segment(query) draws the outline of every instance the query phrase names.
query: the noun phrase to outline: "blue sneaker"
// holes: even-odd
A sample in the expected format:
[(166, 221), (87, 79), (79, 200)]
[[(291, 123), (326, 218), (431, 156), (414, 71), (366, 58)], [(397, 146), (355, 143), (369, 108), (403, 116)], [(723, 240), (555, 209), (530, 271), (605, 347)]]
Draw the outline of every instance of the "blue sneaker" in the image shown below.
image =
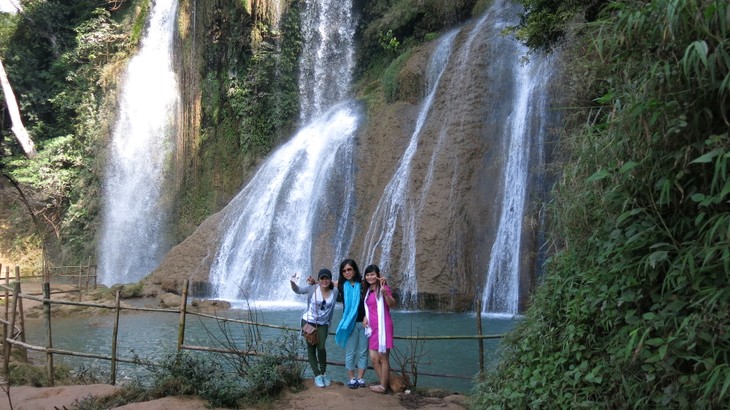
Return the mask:
[(347, 383), (347, 387), (351, 389), (356, 389), (360, 386), (358, 386), (358, 381), (354, 378)]
[(324, 375), (321, 375), (323, 381), (324, 387), (330, 386), (331, 384), (331, 380), (326, 374), (322, 374)]
[(316, 386), (321, 388), (325, 387), (325, 385), (324, 380), (322, 375), (318, 375), (314, 378), (314, 382)]
[(366, 383), (364, 379), (357, 379), (357, 387), (363, 388), (366, 387)]

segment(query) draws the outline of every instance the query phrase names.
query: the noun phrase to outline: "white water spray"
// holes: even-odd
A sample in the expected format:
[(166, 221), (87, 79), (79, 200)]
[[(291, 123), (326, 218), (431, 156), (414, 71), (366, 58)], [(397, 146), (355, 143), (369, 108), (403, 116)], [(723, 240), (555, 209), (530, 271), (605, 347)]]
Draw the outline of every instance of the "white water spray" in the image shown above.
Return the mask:
[(502, 198), (500, 216), (487, 272), (486, 284), (482, 296), (483, 313), (493, 316), (514, 316), (519, 314), (521, 258), (523, 235), (523, 222), (528, 193), (527, 189), (531, 166), (531, 152), (534, 144), (537, 151), (535, 157), (540, 163), (544, 156), (543, 152), (548, 120), (547, 103), (547, 82), (551, 69), (551, 61), (537, 56), (535, 60), (523, 60), (520, 56), (525, 56), (528, 50), (519, 44), (512, 43), (515, 57), (512, 70), (516, 78), (512, 110), (502, 136), (506, 147)]
[[(258, 304), (267, 303), (282, 304), (301, 299), (290, 290), (289, 279), (297, 271), (304, 277), (322, 267), (332, 267), (341, 259), (352, 241), (351, 217), (354, 198), (354, 137), (361, 115), (359, 105), (347, 100), (354, 66), (354, 22), (349, 1), (325, 0), (308, 0), (302, 12), (302, 29), (305, 42), (300, 63), (301, 120), (306, 123), (290, 141), (272, 153), (249, 183), (226, 208), (222, 225), (225, 229), (221, 245), (211, 267), (210, 279), (218, 298), (229, 300), (246, 299)], [(325, 245), (334, 249), (335, 261), (313, 260), (315, 242), (322, 232), (331, 232)]]
[(123, 80), (119, 106), (118, 118), (113, 131), (109, 157), (103, 189), (103, 216), (99, 249), (100, 283), (107, 284), (136, 282), (156, 267), (167, 248), (165, 228), (168, 211), (162, 203), (164, 184), (164, 170), (167, 158), (171, 151), (178, 98), (177, 82), (172, 67), (172, 44), (177, 0), (157, 0), (152, 9), (149, 27), (138, 55), (131, 59)]
[(355, 25), (352, 13), (352, 0), (339, 1), (331, 0), (306, 0), (301, 15), (303, 46), (300, 63), (300, 74), (299, 83), (301, 106), (300, 116), (303, 123), (323, 114), (325, 110), (335, 104), (350, 98), (350, 90), (355, 62), (354, 43)]

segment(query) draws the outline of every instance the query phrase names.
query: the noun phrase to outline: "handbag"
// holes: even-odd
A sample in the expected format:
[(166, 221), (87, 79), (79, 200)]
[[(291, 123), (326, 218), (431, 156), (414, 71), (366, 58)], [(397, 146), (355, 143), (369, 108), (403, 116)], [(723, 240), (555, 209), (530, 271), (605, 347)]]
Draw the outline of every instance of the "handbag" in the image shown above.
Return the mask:
[[(302, 327), (302, 335), (309, 344), (314, 346), (318, 344), (318, 335), (316, 323), (314, 326), (308, 322), (304, 322), (306, 323)], [(314, 292), (315, 306), (316, 304), (316, 288)]]
[(310, 345), (317, 345), (318, 341), (318, 336), (317, 327), (309, 323), (305, 323), (302, 329), (302, 335)]

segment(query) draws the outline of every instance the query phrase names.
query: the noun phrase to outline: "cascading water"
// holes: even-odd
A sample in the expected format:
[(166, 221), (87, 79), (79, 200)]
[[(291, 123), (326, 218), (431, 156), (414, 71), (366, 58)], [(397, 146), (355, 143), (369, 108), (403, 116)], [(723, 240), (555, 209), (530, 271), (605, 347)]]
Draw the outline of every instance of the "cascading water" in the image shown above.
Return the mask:
[[(210, 279), (218, 298), (229, 300), (245, 299), (255, 302), (273, 302), (279, 305), (287, 301), (299, 300), (290, 288), (289, 279), (295, 271), (306, 275), (322, 267), (332, 267), (341, 259), (352, 241), (351, 216), (354, 198), (354, 137), (361, 114), (358, 104), (346, 101), (349, 94), (354, 63), (354, 22), (349, 1), (331, 0), (306, 1), (301, 18), (304, 43), (300, 64), (301, 120), (306, 123), (292, 139), (273, 153), (248, 184), (225, 209), (221, 245), (211, 267)], [(330, 247), (334, 260), (312, 260), (317, 246)], [(327, 244), (316, 244), (317, 234), (325, 230), (333, 232)]]
[[(531, 170), (530, 158), (543, 156), (530, 153), (532, 149), (541, 150), (545, 132), (545, 83), (550, 68), (542, 62), (524, 60), (528, 49), (503, 34), (504, 29), (516, 23), (519, 7), (506, 0), (497, 0), (469, 30), (463, 29), (464, 40), (454, 41), (462, 36), (453, 32), (443, 36), (432, 57), (436, 62), (448, 43), (443, 80), (432, 81), (420, 108), (414, 132), (391, 179), (385, 188), (371, 219), (365, 239), (365, 261), (376, 261), (386, 273), (400, 279), (397, 283), (401, 294), (401, 305), (414, 308), (418, 303), (417, 260), (422, 270), (438, 268), (421, 262), (428, 259), (417, 246), (431, 241), (446, 244), (448, 265), (440, 271), (439, 286), (455, 293), (463, 280), (457, 280), (474, 260), (462, 261), (464, 238), (468, 236), (479, 254), (487, 254), (494, 238), (490, 256), (488, 287), (481, 296), (488, 311), (514, 315), (519, 303), (519, 268), (528, 180)], [(458, 229), (471, 228), (457, 223), (465, 218), (464, 203), (475, 199), (468, 182), (471, 177), (487, 171), (474, 182), (486, 186), (478, 189), (484, 198), (504, 198), (503, 203), (497, 202), (474, 207), (484, 228), (465, 233)], [(474, 138), (485, 151), (481, 170), (456, 151), (444, 148), (459, 145), (464, 138)], [(449, 223), (437, 222), (446, 229), (435, 231), (428, 226), (435, 218)], [(416, 178), (415, 166), (427, 171), (420, 171), (422, 181)], [(504, 180), (497, 183), (490, 176), (497, 174)], [(432, 206), (436, 203), (444, 204), (437, 212)], [(484, 218), (494, 214), (494, 225)], [(486, 242), (485, 248), (479, 251), (481, 241)], [(507, 308), (499, 299), (510, 302)]]
[[(506, 162), (504, 166), (502, 188), (500, 217), (494, 241), (492, 245), (485, 286), (482, 297), (483, 313), (494, 316), (513, 316), (519, 314), (521, 254), (523, 237), (523, 224), (531, 166), (544, 164), (531, 164), (531, 150), (537, 150), (536, 158), (540, 161), (544, 157), (543, 146), (548, 127), (547, 98), (547, 83), (551, 70), (551, 60), (538, 57), (533, 60), (523, 60), (529, 50), (518, 43), (505, 40), (502, 51), (512, 55), (512, 75), (515, 79), (511, 111), (501, 137), (504, 142)], [(515, 23), (504, 21), (504, 25)]]
[(428, 71), (426, 96), (421, 106), (413, 134), (394, 174), (386, 186), (373, 214), (365, 239), (365, 248), (366, 255), (363, 260), (376, 261), (382, 272), (391, 274), (393, 268), (391, 264), (391, 250), (397, 229), (400, 225), (403, 243), (401, 260), (406, 262), (398, 270), (402, 273), (400, 287), (402, 305), (410, 306), (414, 304), (418, 291), (415, 268), (416, 248), (416, 207), (409, 203), (409, 188), (411, 161), (417, 150), (422, 128), (428, 117), (440, 79), (447, 65), (458, 30), (454, 30), (441, 38), (431, 58)]
[(106, 177), (103, 188), (103, 218), (99, 250), (100, 282), (106, 284), (135, 282), (145, 276), (157, 266), (167, 248), (165, 229), (168, 211), (162, 203), (165, 162), (172, 149), (174, 126), (178, 104), (178, 89), (175, 74), (172, 68), (172, 45), (175, 17), (178, 4), (176, 0), (156, 0), (152, 10), (149, 26), (138, 55), (131, 59), (123, 80), (117, 121), (113, 131)]
[(334, 104), (350, 98), (350, 90), (355, 62), (354, 45), (355, 24), (352, 14), (352, 0), (339, 1), (327, 0), (306, 0), (301, 15), (303, 49), (301, 54), (299, 86), (301, 105), (300, 118), (305, 122), (321, 114)]

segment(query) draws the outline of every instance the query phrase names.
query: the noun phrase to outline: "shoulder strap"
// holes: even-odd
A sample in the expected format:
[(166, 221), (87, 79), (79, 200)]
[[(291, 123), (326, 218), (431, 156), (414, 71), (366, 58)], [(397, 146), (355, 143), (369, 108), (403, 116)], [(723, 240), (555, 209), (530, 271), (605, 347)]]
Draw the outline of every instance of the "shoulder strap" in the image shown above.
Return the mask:
[(319, 291), (319, 286), (317, 285), (314, 290), (314, 294), (313, 294), (315, 305), (315, 322), (319, 321), (318, 320), (318, 316), (319, 308), (317, 305), (317, 300), (316, 296), (318, 289)]

